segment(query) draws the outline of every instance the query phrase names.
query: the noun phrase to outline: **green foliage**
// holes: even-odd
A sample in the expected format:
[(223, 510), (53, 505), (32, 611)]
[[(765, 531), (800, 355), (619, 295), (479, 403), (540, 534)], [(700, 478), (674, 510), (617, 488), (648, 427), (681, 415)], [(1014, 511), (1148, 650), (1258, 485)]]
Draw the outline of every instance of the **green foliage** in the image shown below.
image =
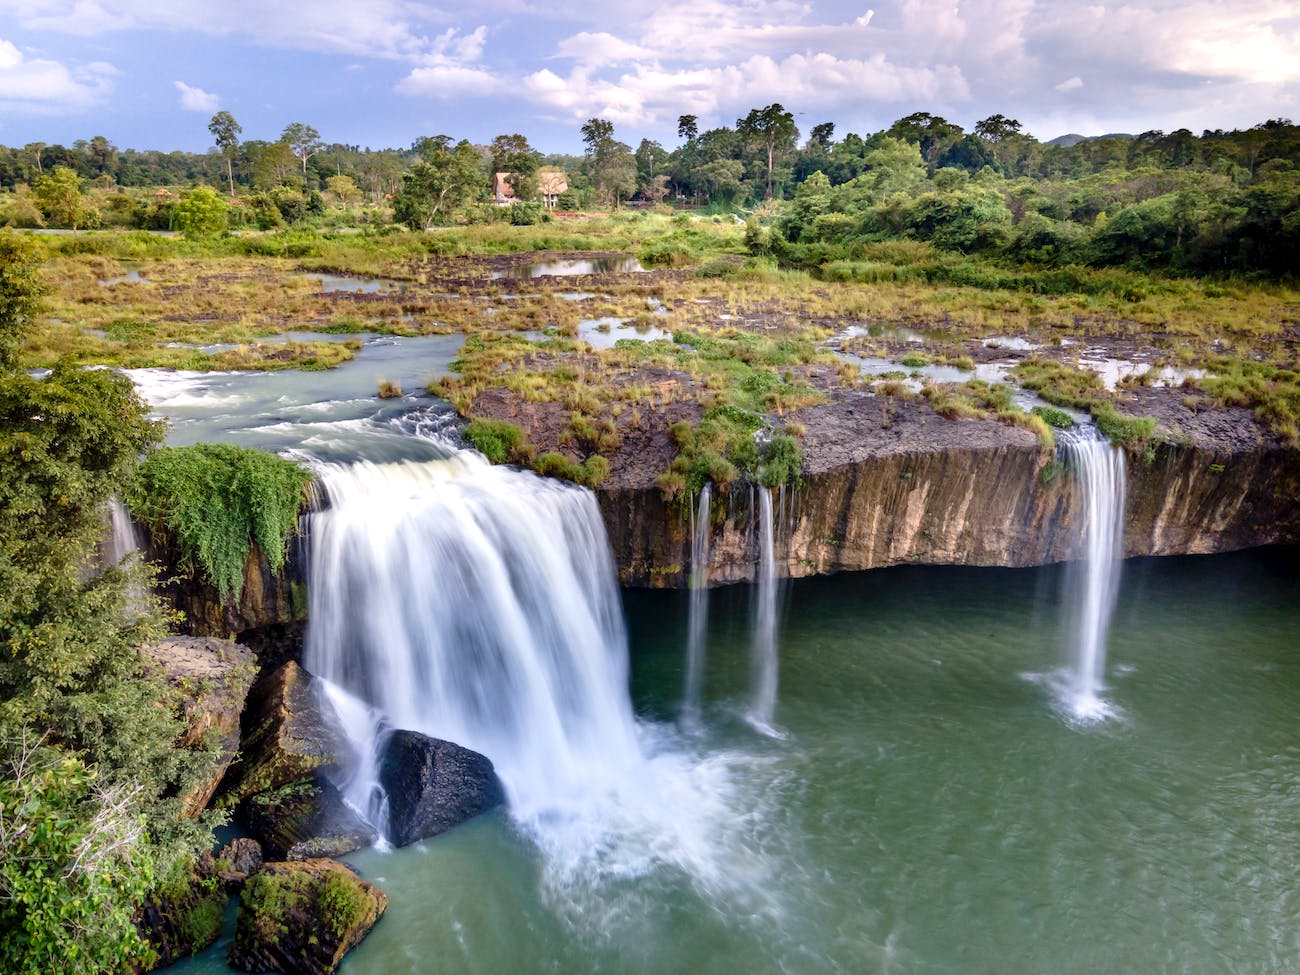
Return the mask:
[(227, 205), (214, 190), (206, 186), (199, 186), (185, 194), (172, 210), (173, 225), (188, 239), (198, 239), (219, 236), (225, 233), (227, 228)]
[(1073, 417), (1068, 413), (1062, 410), (1050, 407), (1040, 407), (1033, 408), (1032, 412), (1043, 419), (1050, 427), (1061, 429), (1067, 429), (1074, 425)]
[(36, 248), (28, 238), (7, 230), (0, 232), (0, 370), (11, 369), (16, 363), (17, 349), (38, 310), (45, 289), (36, 270), (38, 258)]
[(141, 816), (131, 808), (129, 789), (101, 789), (92, 770), (76, 757), (61, 756), (53, 749), (31, 750), (19, 745), (0, 774), (0, 931), (0, 970), (13, 975), (44, 975), (54, 971), (88, 975), (130, 971), (134, 961), (150, 954), (133, 923), (133, 912), (154, 881), (155, 867)]
[(81, 179), (74, 169), (59, 165), (50, 173), (37, 178), (32, 185), (32, 197), (47, 219), (54, 224), (75, 230), (92, 222), (97, 212), (91, 202), (81, 191)]
[(679, 450), (667, 470), (659, 476), (658, 483), (666, 499), (686, 512), (706, 482), (716, 484), (720, 494), (729, 490), (736, 481), (743, 478), (770, 488), (788, 482), (800, 483), (803, 460), (802, 452), (793, 437), (781, 431), (764, 438), (757, 436), (766, 424), (761, 415), (734, 405), (725, 405), (709, 409), (698, 424), (680, 422), (669, 431)]
[(1151, 442), (1155, 435), (1157, 421), (1151, 417), (1135, 417), (1121, 413), (1105, 395), (1105, 387), (1100, 376), (1095, 373), (1048, 360), (1026, 359), (1017, 364), (1014, 373), (1025, 388), (1035, 390), (1050, 403), (1089, 411), (1098, 427), (1114, 444), (1134, 450), (1142, 449), (1150, 454)]
[(495, 464), (501, 464), (513, 460), (519, 460), (526, 449), (526, 441), (522, 431), (515, 425), (510, 422), (485, 418), (479, 418), (471, 421), (462, 431), (464, 438), (490, 461)]
[(336, 939), (341, 939), (359, 923), (364, 916), (367, 905), (367, 899), (358, 882), (340, 873), (332, 872), (325, 877), (318, 892), (316, 906), (321, 921)]
[(133, 514), (159, 536), (172, 538), (187, 566), (200, 570), (224, 601), (236, 600), (242, 592), (245, 561), (254, 542), (276, 570), (283, 566), (290, 537), (296, 531), (298, 513), (313, 475), (300, 465), (267, 452), (225, 444), (200, 444), (189, 447), (160, 449), (141, 464), (139, 484), (129, 497)]

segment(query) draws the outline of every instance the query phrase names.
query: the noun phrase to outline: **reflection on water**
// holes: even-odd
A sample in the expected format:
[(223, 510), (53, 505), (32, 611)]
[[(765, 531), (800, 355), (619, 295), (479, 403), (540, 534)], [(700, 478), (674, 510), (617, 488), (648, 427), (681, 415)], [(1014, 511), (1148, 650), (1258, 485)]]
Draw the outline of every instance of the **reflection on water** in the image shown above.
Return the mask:
[(639, 273), (647, 270), (638, 259), (629, 257), (589, 259), (560, 259), (511, 267), (493, 272), (492, 278), (529, 279), (547, 276), (571, 276), (610, 273)]

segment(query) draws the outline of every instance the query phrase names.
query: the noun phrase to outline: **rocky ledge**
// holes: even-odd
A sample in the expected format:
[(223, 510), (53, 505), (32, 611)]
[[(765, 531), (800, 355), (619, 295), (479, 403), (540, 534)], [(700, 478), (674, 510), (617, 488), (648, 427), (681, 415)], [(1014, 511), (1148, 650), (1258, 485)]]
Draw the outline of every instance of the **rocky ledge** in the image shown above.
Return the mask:
[[(831, 389), (826, 403), (785, 414), (783, 422), (802, 429), (803, 477), (777, 497), (777, 572), (795, 577), (908, 563), (1026, 566), (1067, 560), (1078, 534), (1079, 496), (1073, 476), (1028, 430), (989, 420), (952, 420), (936, 414), (926, 403), (847, 389)], [(1197, 554), (1300, 541), (1300, 449), (1284, 445), (1242, 408), (1189, 409), (1179, 389), (1148, 388), (1134, 391), (1124, 409), (1159, 420), (1155, 444), (1128, 457), (1125, 550), (1127, 556)], [(596, 491), (622, 584), (641, 587), (683, 587), (690, 558), (689, 520), (684, 509), (666, 502), (656, 480), (676, 451), (667, 431), (672, 421), (696, 419), (699, 408), (674, 402), (662, 414), (623, 438), (609, 477)], [(171, 594), (195, 633), (239, 634), (262, 651), (257, 633), (297, 634), (304, 615), (304, 551), (294, 544), (285, 571), (277, 576), (256, 551), (248, 559), (245, 590), (237, 606), (222, 607), (214, 591), (192, 578), (174, 581)], [(714, 503), (710, 581), (722, 584), (753, 579), (758, 560), (755, 495), (750, 485), (740, 485)], [(530, 404), (489, 389), (476, 400), (476, 409), (520, 425), (538, 450), (562, 449), (555, 404)]]

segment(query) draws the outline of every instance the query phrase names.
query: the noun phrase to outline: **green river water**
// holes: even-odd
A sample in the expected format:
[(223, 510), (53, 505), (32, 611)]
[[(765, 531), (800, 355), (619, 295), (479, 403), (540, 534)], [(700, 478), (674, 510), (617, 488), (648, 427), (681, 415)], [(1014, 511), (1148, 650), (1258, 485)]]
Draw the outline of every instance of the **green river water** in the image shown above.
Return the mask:
[[(1046, 676), (1064, 660), (1059, 568), (1022, 570), (909, 567), (791, 582), (783, 594), (776, 740), (758, 735), (740, 718), (748, 690), (749, 588), (733, 587), (712, 593), (702, 728), (686, 733), (675, 726), (685, 664), (686, 593), (625, 592), (632, 656), (632, 694), (647, 750), (673, 769), (671, 789), (646, 798), (655, 815), (589, 826), (598, 854), (573, 860), (518, 830), (503, 810), (396, 853), (364, 851), (347, 859), (390, 895), (388, 914), (343, 965), (345, 975), (416, 973), (1006, 973), (1286, 973), (1300, 971), (1300, 549), (1274, 549), (1241, 554), (1128, 562), (1111, 633), (1106, 695), (1119, 717), (1077, 726), (1055, 709)], [(227, 937), (176, 971), (223, 973)]]

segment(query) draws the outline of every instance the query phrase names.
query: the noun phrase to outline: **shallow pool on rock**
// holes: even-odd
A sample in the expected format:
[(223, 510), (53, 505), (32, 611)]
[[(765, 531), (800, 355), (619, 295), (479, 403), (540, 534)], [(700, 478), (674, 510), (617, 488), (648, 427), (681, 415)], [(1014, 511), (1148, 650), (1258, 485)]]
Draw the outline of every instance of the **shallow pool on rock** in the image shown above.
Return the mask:
[[(787, 739), (759, 737), (740, 718), (748, 695), (748, 587), (732, 587), (713, 594), (702, 726), (688, 733), (675, 724), (683, 683), (687, 597), (681, 592), (625, 592), (632, 649), (632, 691), (652, 778), (638, 807), (593, 800), (527, 835), (500, 811), (405, 851), (355, 854), (349, 861), (390, 894), (389, 913), (342, 967), (348, 975), (407, 973), (884, 973), (1277, 973), (1300, 968), (1300, 843), (1300, 549), (1276, 549), (1231, 555), (1128, 562), (1111, 638), (1108, 695), (1122, 716), (1084, 728), (1061, 719), (1038, 679), (1063, 660), (1058, 568), (1022, 570), (908, 567), (795, 582), (785, 589), (777, 720)], [(177, 968), (187, 974), (224, 971), (220, 946)]]

